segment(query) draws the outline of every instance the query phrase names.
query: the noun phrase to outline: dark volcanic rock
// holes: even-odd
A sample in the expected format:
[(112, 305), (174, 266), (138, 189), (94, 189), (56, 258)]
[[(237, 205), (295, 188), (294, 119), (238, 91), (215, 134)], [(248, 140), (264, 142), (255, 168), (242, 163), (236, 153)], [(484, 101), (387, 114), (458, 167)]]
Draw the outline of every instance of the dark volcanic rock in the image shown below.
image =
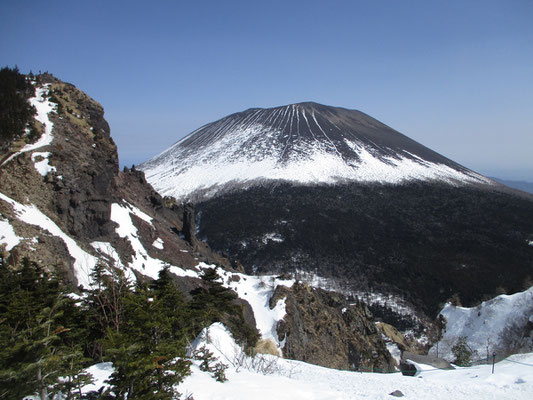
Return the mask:
[(348, 305), (342, 295), (318, 289), (314, 289), (305, 284), (296, 283), (290, 289), (283, 286), (278, 286), (270, 301), (270, 307), (274, 307), (279, 300), (285, 298), (287, 316), (279, 323), (277, 331), (279, 337), (285, 344), (282, 350), (285, 357), (333, 368), (383, 372), (394, 370), (394, 363), (379, 333), (376, 328), (370, 312), (362, 305)]

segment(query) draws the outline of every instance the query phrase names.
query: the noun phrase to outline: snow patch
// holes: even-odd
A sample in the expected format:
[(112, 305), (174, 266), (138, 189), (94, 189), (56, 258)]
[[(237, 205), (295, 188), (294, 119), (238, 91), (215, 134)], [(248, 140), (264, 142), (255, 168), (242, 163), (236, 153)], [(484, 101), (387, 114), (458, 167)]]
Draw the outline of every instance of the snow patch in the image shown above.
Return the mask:
[(401, 353), (402, 353), (397, 344), (392, 342), (386, 342), (386, 347), (389, 352), (391, 356), (396, 362), (399, 366), (401, 359)]
[(222, 323), (218, 322), (213, 324), (207, 328), (204, 328), (195, 340), (191, 343), (189, 351), (192, 355), (192, 351), (196, 350), (204, 346), (224, 363), (234, 364), (236, 360), (243, 352), (242, 348), (236, 344), (230, 332)]
[(131, 215), (135, 215), (147, 222), (151, 224), (151, 218), (144, 213), (128, 203), (123, 204), (113, 203), (111, 206), (111, 220), (119, 224), (115, 231), (120, 237), (125, 238), (130, 242), (134, 252), (132, 260), (128, 265), (131, 268), (154, 279), (157, 279), (159, 271), (167, 264), (160, 260), (152, 258), (147, 252), (138, 237), (138, 231), (132, 220)]
[(280, 299), (273, 308), (269, 308), (270, 300), (277, 286), (280, 285), (290, 287), (296, 282), (293, 280), (285, 280), (279, 279), (272, 275), (258, 276), (251, 276), (243, 274), (220, 270), (219, 273), (222, 278), (222, 282), (223, 286), (230, 288), (236, 292), (239, 298), (246, 300), (252, 306), (257, 327), (263, 339), (271, 339), (280, 346), (280, 340), (277, 334), (277, 323), (286, 316), (285, 299)]
[(21, 242), (22, 238), (17, 235), (16, 234), (13, 228), (7, 220), (0, 219), (0, 245), (5, 244), (6, 246), (5, 250), (10, 251)]
[(0, 199), (12, 205), (18, 219), (30, 225), (38, 226), (47, 231), (54, 236), (61, 238), (67, 247), (70, 255), (75, 259), (74, 266), (74, 270), (76, 278), (79, 284), (86, 288), (90, 288), (90, 280), (89, 276), (91, 271), (97, 263), (97, 258), (91, 255), (79, 247), (77, 243), (72, 238), (66, 234), (49, 218), (44, 214), (34, 205), (23, 205), (8, 197), (0, 192)]
[(277, 242), (279, 243), (284, 241), (284, 238), (278, 233), (267, 233), (261, 238), (262, 243), (266, 245), (268, 242), (269, 241)]
[[(493, 353), (504, 354), (508, 350), (508, 346), (520, 339), (524, 332), (525, 327), (533, 314), (533, 287), (528, 290), (510, 295), (501, 295), (482, 303), (478, 306), (470, 308), (454, 306), (450, 303), (446, 304), (440, 313), (446, 320), (446, 327), (441, 340), (438, 344), (439, 355), (451, 361), (454, 357), (451, 349), (460, 337), (467, 337), (467, 343), (477, 354), (476, 358), (484, 358)], [(437, 344), (430, 349), (430, 354), (436, 354)]]
[(161, 238), (157, 238), (152, 244), (152, 246), (158, 249), (164, 250), (164, 243), (162, 239)]
[(111, 376), (114, 371), (114, 369), (111, 362), (105, 362), (103, 363), (95, 364), (86, 369), (85, 371), (91, 374), (94, 380), (93, 384), (85, 385), (82, 390), (82, 393), (87, 393), (93, 391), (97, 391), (101, 388), (107, 389), (109, 386), (106, 382)]
[[(51, 152), (35, 152), (31, 154), (31, 158), (37, 171), (38, 171), (40, 175), (45, 176), (51, 172), (56, 172), (56, 167), (49, 165), (49, 161), (48, 157), (50, 156)], [(40, 161), (36, 161), (39, 157)]]

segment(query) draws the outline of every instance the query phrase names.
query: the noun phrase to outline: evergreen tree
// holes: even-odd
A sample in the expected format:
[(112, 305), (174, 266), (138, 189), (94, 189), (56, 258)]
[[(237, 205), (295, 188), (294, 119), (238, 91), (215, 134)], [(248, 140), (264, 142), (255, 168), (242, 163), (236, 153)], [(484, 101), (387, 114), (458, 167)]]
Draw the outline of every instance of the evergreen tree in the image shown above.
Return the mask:
[(220, 277), (215, 268), (205, 270), (201, 278), (205, 285), (196, 289), (191, 292), (193, 299), (190, 305), (193, 315), (194, 327), (203, 327), (208, 326), (215, 322), (223, 322), (229, 329), (238, 343), (248, 348), (254, 346), (259, 338), (259, 334), (256, 328), (249, 325), (245, 320), (243, 306), (237, 303), (238, 296), (232, 290), (225, 287), (219, 281)]
[(5, 67), (0, 70), (0, 150), (5, 150), (8, 146), (11, 140), (20, 136), (24, 133), (24, 130), (28, 125), (36, 111), (27, 101), (28, 98), (34, 95), (35, 91), (31, 83), (27, 81), (25, 76), (19, 73), (18, 67), (12, 68)]
[(188, 332), (188, 313), (182, 296), (172, 281), (167, 269), (164, 269), (152, 285), (138, 285), (135, 290), (126, 296), (124, 304), (124, 324), (120, 331), (108, 330), (105, 346), (105, 353), (113, 363), (115, 370), (109, 381), (111, 388), (108, 393), (113, 393), (115, 398), (148, 400), (155, 399), (177, 399), (180, 395), (172, 388), (183, 380), (190, 372), (190, 362), (185, 360), (186, 336)]
[(79, 375), (83, 365), (69, 363), (68, 360), (72, 358), (72, 338), (68, 334), (71, 330), (78, 331), (84, 328), (75, 325), (75, 315), (80, 312), (72, 300), (65, 295), (59, 279), (51, 276), (39, 266), (26, 260), (17, 268), (1, 264), (0, 272), (0, 388), (9, 388), (0, 393), (2, 399), (19, 399), (25, 395), (38, 393), (42, 400), (48, 399), (49, 388), (53, 392), (64, 390), (57, 378)]

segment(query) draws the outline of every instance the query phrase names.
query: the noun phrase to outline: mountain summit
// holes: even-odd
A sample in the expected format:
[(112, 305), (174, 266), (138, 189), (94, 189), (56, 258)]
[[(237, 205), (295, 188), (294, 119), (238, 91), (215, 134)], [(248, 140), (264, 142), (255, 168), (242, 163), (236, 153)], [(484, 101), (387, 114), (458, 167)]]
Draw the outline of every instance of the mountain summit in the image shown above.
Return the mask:
[(161, 194), (182, 198), (196, 196), (209, 197), (216, 191), (237, 185), (263, 181), (285, 181), (308, 185), (351, 181), (367, 182), (397, 183), (415, 180), (448, 182), (489, 183), (488, 179), (440, 155), (360, 111), (328, 106), (310, 102), (306, 102), (267, 109), (255, 108), (233, 114), (199, 128), (156, 157), (140, 166), (145, 172), (148, 180)]

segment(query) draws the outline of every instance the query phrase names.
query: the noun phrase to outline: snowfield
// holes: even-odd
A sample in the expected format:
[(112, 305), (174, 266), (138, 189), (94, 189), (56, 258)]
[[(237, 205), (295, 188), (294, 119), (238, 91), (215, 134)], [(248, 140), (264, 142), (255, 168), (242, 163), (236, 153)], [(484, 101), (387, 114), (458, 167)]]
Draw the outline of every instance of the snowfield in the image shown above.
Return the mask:
[[(229, 366), (226, 374), (228, 381), (220, 384), (207, 373), (199, 370), (199, 362), (195, 361), (191, 373), (177, 389), (183, 395), (193, 394), (195, 400), (284, 400), (334, 400), (362, 399), (373, 400), (392, 399), (391, 393), (397, 390), (401, 391), (406, 399), (462, 400), (487, 399), (530, 400), (533, 396), (533, 353), (516, 355), (496, 364), (494, 375), (490, 364), (453, 370), (436, 370), (431, 367), (420, 365), (421, 372), (415, 377), (403, 376), (399, 373), (391, 374), (364, 373), (335, 370), (316, 366), (302, 362), (282, 359), (272, 356), (255, 356), (265, 358), (270, 368), (269, 373), (264, 373), (258, 368), (253, 366), (250, 357), (242, 357), (242, 351), (235, 343), (223, 325), (217, 323), (202, 332), (197, 340), (192, 344), (193, 348), (198, 348), (204, 345), (218, 357), (220, 361)], [(112, 366), (108, 363), (91, 367), (91, 372), (97, 372), (97, 381), (90, 388), (94, 389), (100, 387), (105, 379), (112, 371)]]
[[(450, 360), (454, 359), (451, 349), (460, 337), (467, 337), (467, 343), (475, 353), (472, 359), (481, 359), (489, 357), (495, 352), (498, 356), (519, 350), (531, 349), (533, 345), (533, 337), (524, 337), (524, 333), (528, 331), (526, 324), (533, 322), (533, 287), (528, 290), (510, 295), (501, 295), (482, 303), (478, 306), (470, 308), (453, 306), (449, 302), (440, 313), (446, 320), (446, 327), (441, 340), (438, 345), (439, 356)], [(430, 349), (430, 354), (437, 354), (437, 344)]]

